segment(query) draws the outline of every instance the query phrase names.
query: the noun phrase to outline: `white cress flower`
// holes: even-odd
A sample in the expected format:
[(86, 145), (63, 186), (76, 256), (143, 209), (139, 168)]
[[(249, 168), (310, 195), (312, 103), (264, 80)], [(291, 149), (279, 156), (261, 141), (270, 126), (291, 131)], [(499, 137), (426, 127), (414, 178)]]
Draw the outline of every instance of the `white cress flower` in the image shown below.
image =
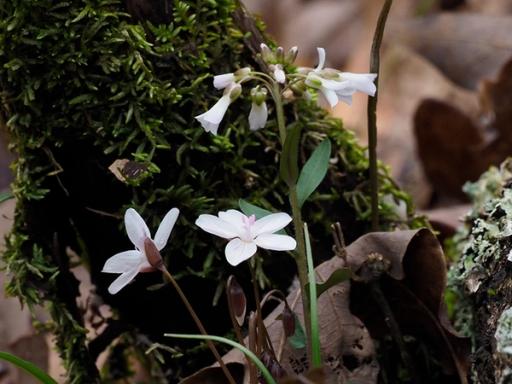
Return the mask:
[(248, 259), (256, 253), (258, 247), (271, 250), (284, 251), (296, 249), (296, 241), (291, 236), (273, 233), (280, 230), (290, 223), (292, 219), (287, 213), (272, 213), (256, 221), (255, 215), (247, 216), (236, 210), (220, 211), (218, 216), (203, 214), (196, 220), (195, 224), (205, 231), (220, 237), (230, 240), (225, 249), (226, 260), (232, 265), (235, 266)]
[(268, 117), (268, 111), (267, 106), (265, 101), (267, 94), (267, 89), (258, 86), (251, 90), (251, 95), (252, 103), (250, 112), (248, 118), (250, 130), (254, 131), (263, 128), (266, 124)]
[(241, 83), (247, 79), (251, 72), (251, 68), (245, 67), (240, 69), (233, 73), (227, 73), (219, 75), (214, 76), (214, 81), (213, 81), (215, 89), (224, 89), (230, 86), (234, 83)]
[(194, 117), (199, 121), (206, 132), (210, 132), (215, 135), (217, 134), (218, 128), (230, 104), (239, 96), (241, 92), (241, 88), (240, 84), (236, 83), (231, 83), (226, 89), (223, 96), (206, 112), (202, 114)]
[(275, 79), (278, 83), (284, 84), (286, 81), (286, 75), (281, 64), (275, 64), (270, 66), (271, 70), (273, 70), (273, 75)]
[(153, 239), (147, 226), (143, 219), (133, 208), (129, 208), (125, 213), (124, 219), (127, 234), (136, 249), (118, 253), (108, 259), (105, 263), (102, 272), (111, 273), (119, 273), (121, 274), (108, 288), (109, 293), (116, 294), (131, 281), (132, 281), (139, 272), (148, 272), (153, 271), (161, 267), (162, 263), (161, 257), (158, 251), (164, 248), (167, 242), (179, 214), (178, 208), (173, 208), (166, 214), (159, 227)]
[(265, 101), (264, 101), (259, 105), (253, 101), (251, 108), (248, 118), (249, 123), (251, 131), (255, 131), (264, 127), (266, 124), (268, 117), (268, 111), (267, 106)]
[[(315, 69), (308, 72), (305, 83), (312, 88), (318, 89), (325, 98), (331, 107), (334, 107), (340, 100), (350, 105), (352, 101), (352, 95), (357, 91), (363, 92), (370, 96), (375, 96), (376, 88), (374, 81), (377, 76), (376, 74), (357, 74), (346, 72), (341, 72), (331, 68), (324, 68), (326, 55), (324, 48), (317, 48), (319, 59), (319, 63)], [(305, 67), (298, 70), (303, 73), (308, 70)]]

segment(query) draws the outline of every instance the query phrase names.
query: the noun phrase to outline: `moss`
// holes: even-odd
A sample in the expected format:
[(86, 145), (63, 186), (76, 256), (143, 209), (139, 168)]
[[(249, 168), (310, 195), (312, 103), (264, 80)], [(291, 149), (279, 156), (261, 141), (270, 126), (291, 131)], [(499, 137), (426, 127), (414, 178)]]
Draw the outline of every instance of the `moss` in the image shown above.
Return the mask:
[[(247, 126), (248, 103), (238, 102), (231, 107), (218, 137), (205, 134), (193, 117), (207, 109), (220, 96), (211, 85), (211, 75), (249, 65), (256, 66), (257, 60), (245, 44), (248, 34), (234, 23), (233, 13), (237, 5), (234, 0), (173, 1), (170, 24), (160, 25), (135, 21), (126, 11), (124, 4), (116, 0), (3, 0), (0, 5), (0, 84), (3, 113), (18, 160), (12, 165), (16, 178), (12, 188), (17, 199), (15, 225), (4, 256), (11, 278), (6, 290), (30, 306), (49, 302), (58, 347), (72, 382), (93, 382), (97, 376), (93, 359), (89, 356), (82, 315), (76, 306), (77, 282), (70, 273), (65, 248), (70, 245), (90, 268), (92, 280), (123, 321), (156, 339), (166, 330), (190, 329), (189, 320), (164, 312), (162, 302), (179, 303), (170, 290), (148, 292), (144, 289), (158, 277), (142, 277), (115, 298), (105, 294), (110, 277), (99, 273), (106, 258), (128, 246), (119, 217), (129, 205), (138, 209), (153, 229), (169, 207), (178, 206), (182, 213), (170, 245), (166, 249), (167, 263), (183, 284), (195, 288), (192, 299), (200, 308), (208, 308), (221, 291), (225, 275), (234, 272), (224, 264), (220, 243), (212, 246), (212, 238), (195, 230), (193, 223), (198, 214), (235, 206), (240, 196), (268, 209), (287, 210), (286, 189), (276, 178), (279, 151), (275, 125), (271, 122), (263, 132), (250, 133)], [(311, 223), (316, 246), (323, 258), (330, 257), (329, 223), (341, 220), (350, 241), (367, 230), (370, 210), (365, 152), (341, 123), (310, 102), (286, 105), (286, 113), (306, 128), (302, 141), (302, 162), (321, 139), (329, 135), (336, 145), (328, 180), (306, 206), (304, 216)], [(414, 217), (409, 197), (393, 184), (386, 169), (381, 166), (382, 228), (426, 225), (423, 219)], [(122, 184), (107, 169), (117, 159), (129, 159), (138, 171)], [(264, 262), (264, 269), (274, 285), (284, 284), (275, 265), (291, 266), (287, 255)], [(394, 203), (407, 202), (408, 218), (400, 217)], [(221, 306), (207, 315), (224, 321)], [(175, 363), (193, 370), (186, 359)], [(226, 325), (212, 323), (214, 331)]]

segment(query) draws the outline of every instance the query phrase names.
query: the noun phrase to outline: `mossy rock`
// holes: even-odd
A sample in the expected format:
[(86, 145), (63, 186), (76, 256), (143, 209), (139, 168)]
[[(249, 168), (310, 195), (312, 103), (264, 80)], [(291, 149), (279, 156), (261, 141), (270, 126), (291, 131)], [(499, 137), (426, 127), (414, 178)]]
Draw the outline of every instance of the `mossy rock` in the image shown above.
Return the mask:
[[(0, 5), (0, 88), (2, 92), (2, 112), (10, 137), (12, 149), (19, 155), (13, 166), (15, 180), (12, 187), (17, 200), (15, 223), (4, 257), (10, 277), (6, 290), (31, 307), (45, 303), (53, 318), (52, 328), (71, 383), (96, 382), (95, 354), (109, 345), (109, 335), (89, 343), (82, 312), (77, 305), (78, 283), (71, 271), (66, 247), (72, 248), (89, 269), (98, 294), (115, 309), (117, 320), (110, 321), (114, 336), (130, 330), (123, 342), (140, 346), (139, 334), (149, 336), (149, 340), (170, 343), (161, 337), (164, 332), (196, 331), (172, 289), (146, 290), (148, 286), (161, 282), (159, 274), (143, 274), (116, 296), (107, 295), (106, 288), (114, 276), (99, 273), (107, 257), (131, 247), (123, 228), (122, 215), (126, 207), (135, 207), (154, 230), (167, 210), (178, 206), (182, 213), (164, 253), (170, 270), (177, 276), (198, 310), (212, 320), (206, 325), (212, 333), (221, 333), (230, 327), (222, 296), (224, 278), (230, 273), (247, 274), (243, 267), (236, 270), (225, 264), (222, 243), (196, 229), (193, 223), (199, 214), (237, 207), (239, 197), (270, 210), (288, 211), (286, 188), (277, 176), (280, 149), (274, 121), (257, 133), (249, 132), (247, 121), (249, 104), (238, 100), (230, 109), (217, 136), (207, 135), (193, 117), (205, 111), (220, 95), (211, 85), (212, 76), (246, 66), (258, 67), (259, 59), (255, 48), (263, 39), (262, 26), (247, 16), (235, 0), (209, 0), (157, 2), (161, 10), (150, 7), (152, 2), (104, 0), (4, 0)], [(329, 136), (335, 145), (327, 180), (304, 207), (304, 217), (310, 224), (317, 257), (331, 257), (330, 223), (340, 221), (350, 242), (368, 230), (370, 209), (367, 157), (351, 132), (313, 103), (304, 101), (285, 105), (286, 113), (302, 126), (301, 157), (302, 163), (321, 140)], [(421, 226), (425, 222), (413, 217), (409, 197), (394, 185), (384, 167), (380, 168), (381, 227)], [(263, 257), (263, 270), (272, 286), (286, 287), (290, 277), (283, 279), (283, 270), (295, 271), (290, 256), (273, 254), (271, 259)], [(191, 353), (160, 370), (171, 381), (206, 362)], [(130, 171), (124, 183), (118, 180), (108, 168), (117, 159), (129, 159)], [(399, 215), (389, 197), (407, 202), (408, 218)], [(210, 304), (220, 297), (218, 305), (212, 309)]]

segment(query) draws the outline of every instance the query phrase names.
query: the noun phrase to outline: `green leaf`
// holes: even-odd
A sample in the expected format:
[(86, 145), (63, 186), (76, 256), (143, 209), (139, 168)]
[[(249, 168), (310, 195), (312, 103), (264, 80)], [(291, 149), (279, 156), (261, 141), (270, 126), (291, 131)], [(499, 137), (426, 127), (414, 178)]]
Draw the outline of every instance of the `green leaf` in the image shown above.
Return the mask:
[(283, 149), (281, 156), (280, 167), (280, 175), (283, 180), (290, 186), (294, 186), (296, 184), (298, 175), (298, 148), (300, 139), (301, 129), (300, 125), (296, 125), (288, 130)]
[(255, 215), (256, 219), (259, 219), (271, 214), (272, 212), (262, 208), (256, 206), (242, 199), (239, 199), (239, 206), (242, 212), (247, 216)]
[(296, 349), (301, 349), (306, 347), (307, 343), (306, 335), (304, 329), (297, 316), (296, 314), (295, 316), (295, 332), (292, 336), (288, 338), (288, 341), (293, 348)]
[(6, 352), (0, 351), (0, 358), (9, 362), (17, 366), (33, 376), (38, 379), (41, 383), (48, 384), (57, 384), (57, 382), (39, 368), (33, 364), (16, 356)]
[[(316, 294), (317, 298), (321, 296), (321, 294), (328, 290), (330, 288), (334, 286), (350, 279), (352, 275), (351, 269), (347, 268), (341, 268), (334, 271), (324, 283), (316, 283)], [(306, 286), (306, 290), (309, 290), (309, 282)]]
[(300, 174), (297, 184), (297, 194), (299, 206), (301, 207), (310, 195), (314, 192), (326, 175), (328, 168), (331, 151), (331, 142), (327, 137), (315, 150), (304, 166)]
[(11, 191), (7, 191), (5, 192), (0, 193), (0, 203), (2, 203), (15, 197)]

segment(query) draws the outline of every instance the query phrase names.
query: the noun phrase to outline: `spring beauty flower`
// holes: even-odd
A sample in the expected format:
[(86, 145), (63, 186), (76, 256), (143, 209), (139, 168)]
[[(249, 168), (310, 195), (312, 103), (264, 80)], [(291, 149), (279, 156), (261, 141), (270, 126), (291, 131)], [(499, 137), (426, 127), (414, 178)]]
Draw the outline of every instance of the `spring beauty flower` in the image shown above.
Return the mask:
[[(233, 82), (226, 86), (223, 96), (217, 101), (217, 103), (206, 112), (194, 117), (199, 121), (206, 132), (210, 132), (215, 135), (217, 135), (218, 128), (229, 106), (234, 100), (240, 96), (241, 92), (241, 84)], [(219, 86), (224, 84), (224, 80), (219, 81)]]
[(298, 72), (307, 73), (306, 81), (306, 85), (319, 91), (327, 101), (331, 107), (334, 107), (340, 100), (350, 105), (352, 101), (352, 95), (357, 91), (362, 92), (370, 96), (375, 96), (376, 88), (374, 81), (377, 76), (376, 74), (356, 74), (347, 72), (343, 72), (330, 68), (324, 68), (326, 55), (324, 48), (317, 48), (319, 59), (319, 63), (315, 69), (311, 70), (307, 68), (300, 68)]
[(285, 251), (296, 249), (296, 243), (295, 239), (287, 235), (276, 234), (274, 233), (282, 229), (291, 222), (292, 218), (287, 213), (274, 213), (257, 220), (254, 215), (248, 216), (237, 210), (220, 211), (218, 216), (203, 214), (196, 220), (195, 224), (205, 231), (214, 235), (230, 240), (225, 249), (225, 255), (227, 260), (231, 265), (235, 266), (248, 259), (256, 253), (258, 247), (270, 250)]
[(173, 208), (166, 214), (159, 227), (153, 239), (145, 222), (139, 214), (133, 208), (129, 208), (125, 213), (124, 219), (127, 235), (135, 247), (135, 250), (130, 250), (118, 253), (108, 259), (103, 267), (102, 272), (111, 273), (117, 273), (121, 274), (108, 288), (109, 293), (115, 294), (132, 281), (139, 272), (150, 272), (162, 268), (163, 264), (159, 251), (163, 249), (167, 243), (169, 237), (179, 214), (178, 208)]

